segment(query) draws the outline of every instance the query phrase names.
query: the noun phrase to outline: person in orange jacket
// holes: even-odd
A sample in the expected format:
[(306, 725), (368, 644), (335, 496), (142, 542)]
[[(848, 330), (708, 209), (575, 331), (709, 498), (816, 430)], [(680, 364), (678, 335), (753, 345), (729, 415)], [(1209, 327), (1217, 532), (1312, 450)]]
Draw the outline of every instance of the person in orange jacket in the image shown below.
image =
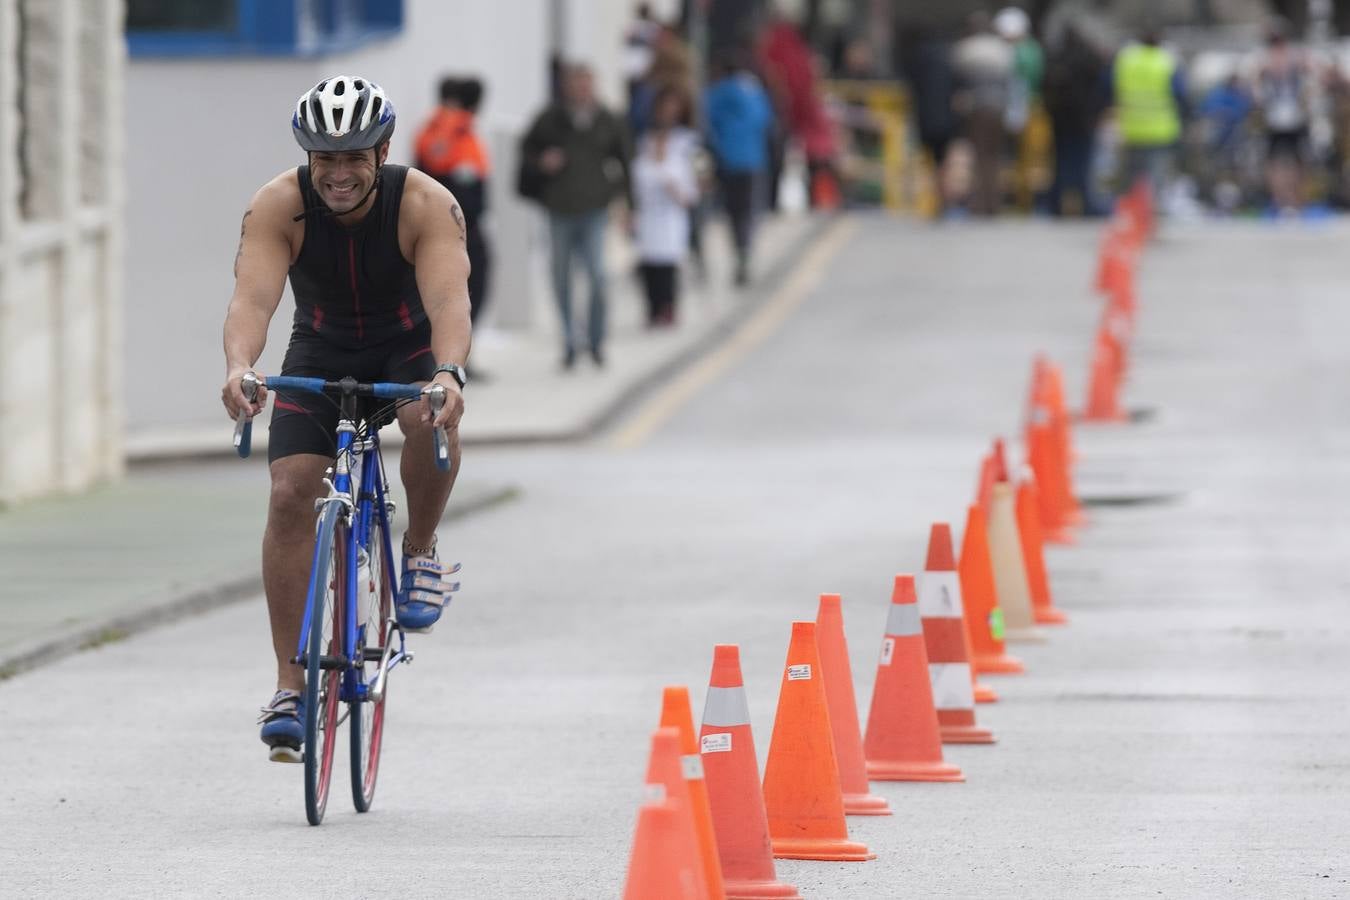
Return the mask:
[(415, 145), (416, 167), (444, 184), (458, 199), (466, 221), (468, 255), (471, 267), (468, 283), (471, 303), (471, 319), (476, 323), (487, 303), (491, 260), (490, 248), (481, 224), (488, 205), (488, 183), (490, 167), (487, 151), (475, 130), (475, 119), (483, 94), (483, 85), (478, 79), (447, 77), (440, 84), (440, 104), (419, 131)]

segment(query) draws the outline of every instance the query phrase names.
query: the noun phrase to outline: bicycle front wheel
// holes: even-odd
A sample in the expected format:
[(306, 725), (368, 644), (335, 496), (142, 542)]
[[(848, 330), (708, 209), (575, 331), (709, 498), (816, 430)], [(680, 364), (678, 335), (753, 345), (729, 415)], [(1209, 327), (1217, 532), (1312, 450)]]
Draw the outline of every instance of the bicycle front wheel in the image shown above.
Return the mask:
[(317, 534), (317, 545), (309, 592), (310, 628), (306, 659), (304, 764), (306, 816), (311, 825), (320, 825), (326, 808), (335, 752), (340, 688), (343, 666), (341, 661), (344, 596), (346, 592), (345, 557), (347, 527), (342, 520), (338, 504), (327, 504)]
[[(388, 623), (392, 613), (392, 570), (385, 558), (385, 537), (383, 526), (377, 522), (371, 526), (368, 548), (370, 577), (358, 585), (357, 609), (360, 623), (356, 663), (361, 673), (361, 683), (369, 686), (376, 675), (383, 652), (394, 636)], [(379, 699), (353, 698), (350, 704), (350, 759), (353, 802), (358, 813), (368, 811), (373, 801), (378, 771), (389, 682), (386, 674)]]

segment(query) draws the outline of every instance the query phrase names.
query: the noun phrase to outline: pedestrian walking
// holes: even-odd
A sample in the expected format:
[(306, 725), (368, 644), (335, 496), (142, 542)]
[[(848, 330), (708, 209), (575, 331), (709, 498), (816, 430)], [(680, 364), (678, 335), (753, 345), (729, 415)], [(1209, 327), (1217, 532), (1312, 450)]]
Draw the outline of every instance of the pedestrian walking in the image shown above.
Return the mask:
[(1113, 68), (1113, 93), (1123, 150), (1121, 190), (1128, 191), (1140, 177), (1147, 178), (1155, 199), (1161, 197), (1170, 177), (1177, 144), (1180, 137), (1185, 95), (1181, 72), (1173, 55), (1161, 47), (1161, 34), (1156, 28), (1148, 28), (1143, 32), (1139, 41), (1130, 43), (1117, 55)]
[(587, 326), (587, 348), (596, 365), (604, 365), (607, 305), (607, 285), (604, 257), (604, 242), (610, 205), (617, 197), (630, 197), (629, 168), (631, 154), (627, 130), (622, 120), (607, 109), (597, 100), (591, 68), (575, 63), (564, 68), (561, 101), (550, 105), (533, 121), (522, 143), (522, 172), (518, 184), (524, 194), (538, 201), (549, 213), (552, 254), (552, 279), (563, 331), (563, 369), (571, 369), (575, 363), (578, 342), (575, 334), (571, 299), (573, 257), (579, 258), (588, 275), (590, 290)]
[(1107, 66), (1106, 59), (1084, 36), (1077, 25), (1070, 23), (1063, 30), (1057, 42), (1050, 47), (1043, 87), (1044, 104), (1051, 123), (1054, 151), (1054, 173), (1048, 197), (1049, 211), (1056, 216), (1068, 215), (1075, 211), (1083, 215), (1097, 215), (1100, 211), (1091, 182), (1091, 164), (1099, 121), (1110, 101), (1105, 88)]
[(647, 304), (647, 321), (650, 328), (675, 324), (679, 270), (689, 248), (690, 209), (699, 199), (695, 161), (698, 151), (698, 138), (694, 132), (681, 124), (685, 116), (683, 93), (675, 86), (666, 86), (654, 97), (649, 128), (640, 142), (633, 164), (636, 235), (641, 273)]
[[(471, 268), (468, 280), (471, 304), (471, 320), (476, 325), (488, 304), (492, 255), (484, 224), (488, 203), (490, 164), (487, 149), (476, 131), (475, 121), (483, 96), (483, 84), (478, 78), (446, 77), (440, 84), (440, 104), (418, 133), (415, 144), (416, 167), (430, 175), (449, 189), (460, 203), (467, 231), (466, 246)], [(482, 381), (482, 371), (470, 371), (470, 377)]]
[(1295, 213), (1302, 202), (1303, 169), (1307, 153), (1310, 121), (1309, 96), (1312, 79), (1307, 62), (1289, 43), (1282, 32), (1275, 30), (1269, 35), (1254, 87), (1254, 95), (1261, 111), (1266, 137), (1265, 165), (1267, 186), (1272, 207), (1281, 214)]
[(746, 54), (734, 51), (723, 55), (716, 61), (714, 80), (707, 90), (704, 105), (709, 141), (715, 158), (722, 202), (730, 220), (736, 259), (734, 281), (739, 287), (748, 284), (757, 188), (768, 168), (768, 148), (773, 115), (768, 94), (749, 68)]
[(967, 35), (953, 47), (953, 63), (958, 81), (957, 108), (963, 119), (963, 131), (974, 155), (973, 178), (969, 204), (970, 211), (982, 215), (997, 215), (1002, 199), (1001, 172), (1005, 131), (1005, 119), (1014, 73), (1015, 54), (1012, 46), (993, 31), (988, 14), (974, 13), (968, 20)]
[(941, 218), (950, 204), (947, 167), (948, 151), (958, 132), (958, 121), (954, 107), (956, 84), (950, 45), (925, 28), (920, 28), (906, 44), (911, 49), (901, 56), (903, 71), (913, 97), (915, 120), (919, 141), (928, 154), (933, 167), (936, 198), (934, 217)]

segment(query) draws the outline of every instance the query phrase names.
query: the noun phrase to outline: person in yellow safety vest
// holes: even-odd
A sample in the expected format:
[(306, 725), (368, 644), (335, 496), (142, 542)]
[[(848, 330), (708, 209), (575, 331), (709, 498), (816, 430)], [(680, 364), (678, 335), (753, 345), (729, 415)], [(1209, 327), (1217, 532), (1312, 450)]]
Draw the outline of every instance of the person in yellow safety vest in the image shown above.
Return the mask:
[(1180, 69), (1173, 55), (1159, 46), (1161, 39), (1158, 30), (1147, 29), (1139, 42), (1130, 44), (1120, 51), (1114, 63), (1112, 82), (1118, 129), (1123, 147), (1120, 191), (1128, 191), (1140, 177), (1146, 177), (1156, 199), (1160, 195), (1168, 180), (1177, 144), (1180, 138), (1185, 107), (1185, 92)]

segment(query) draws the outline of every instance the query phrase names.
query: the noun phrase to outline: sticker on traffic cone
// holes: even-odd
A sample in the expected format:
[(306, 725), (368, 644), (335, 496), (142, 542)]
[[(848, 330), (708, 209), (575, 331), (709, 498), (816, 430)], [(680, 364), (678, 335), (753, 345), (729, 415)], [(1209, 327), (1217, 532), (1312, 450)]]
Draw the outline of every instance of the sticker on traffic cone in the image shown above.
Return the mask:
[(700, 735), (700, 748), (725, 889), (728, 900), (801, 900), (794, 886), (777, 881), (747, 702), (736, 645), (716, 645)]
[(658, 728), (652, 738), (651, 753), (646, 781), (647, 801), (640, 811), (624, 894), (625, 900), (646, 900), (669, 897), (685, 900), (710, 900), (687, 790), (683, 774), (678, 730), (671, 728)]
[(995, 740), (990, 730), (976, 726), (971, 668), (967, 655), (961, 586), (953, 562), (949, 525), (936, 523), (931, 527), (927, 563), (917, 582), (918, 605), (923, 629), (931, 687), (942, 740), (947, 743), (991, 743)]
[(688, 689), (683, 686), (668, 686), (664, 689), (660, 723), (661, 727), (675, 728), (679, 734), (682, 769), (690, 799), (691, 811), (694, 823), (709, 896), (715, 898), (724, 896), (723, 883), (698, 740), (693, 729), (692, 714)]
[[(1024, 672), (1024, 667), (1020, 660), (1006, 654), (1004, 646), (1002, 612), (999, 607), (990, 561), (984, 516), (978, 505), (971, 505), (968, 510), (959, 567), (959, 579), (963, 594), (965, 627), (972, 647), (972, 666), (982, 674), (1011, 674)], [(950, 557), (951, 549), (950, 532), (946, 531), (946, 554)], [(930, 561), (934, 547), (930, 541)]]
[(774, 857), (837, 861), (863, 861), (876, 858), (865, 845), (849, 840), (816, 639), (815, 622), (792, 622), (792, 632), (764, 776), (764, 797)]
[(1023, 556), (1032, 603), (1034, 620), (1040, 624), (1063, 624), (1067, 622), (1067, 616), (1053, 604), (1044, 559), (1043, 539), (1038, 510), (1037, 488), (1033, 474), (1026, 470), (1017, 488), (1015, 503), (1018, 526), (1022, 541)]
[(896, 575), (874, 686), (864, 742), (867, 776), (874, 780), (919, 781), (963, 781), (964, 777), (958, 767), (943, 760), (941, 740), (929, 673), (923, 626), (916, 600), (915, 580), (911, 574)]
[(1007, 481), (994, 485), (987, 533), (996, 592), (1003, 615), (1004, 635), (1006, 641), (1042, 641), (1046, 639), (1045, 633), (1035, 625), (1020, 536), (1017, 526), (1013, 488)]
[(886, 800), (869, 792), (867, 774), (846, 639), (843, 626), (840, 595), (836, 594), (821, 594), (816, 623), (817, 641), (845, 812), (849, 815), (893, 815)]

